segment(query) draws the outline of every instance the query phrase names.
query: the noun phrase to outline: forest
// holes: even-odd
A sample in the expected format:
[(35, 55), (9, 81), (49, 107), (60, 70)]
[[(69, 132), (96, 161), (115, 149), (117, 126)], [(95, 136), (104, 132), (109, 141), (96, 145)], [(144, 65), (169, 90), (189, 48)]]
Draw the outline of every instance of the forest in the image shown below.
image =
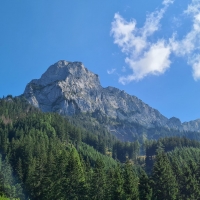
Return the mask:
[[(22, 97), (13, 97), (10, 95), (0, 100), (0, 200), (8, 199), (33, 200), (49, 200), (53, 199), (66, 200), (82, 200), (86, 199), (99, 200), (174, 200), (196, 200), (200, 199), (200, 141), (196, 140), (188, 133), (184, 135), (177, 135), (171, 131), (169, 136), (163, 137), (163, 134), (155, 140), (147, 140), (141, 141), (136, 139), (131, 142), (125, 142), (121, 141), (111, 134), (102, 126), (93, 124), (88, 121), (81, 120), (81, 116), (75, 116), (69, 119), (54, 113), (44, 113), (28, 104), (26, 100)], [(199, 139), (200, 133), (192, 133)], [(155, 130), (159, 135), (159, 129)]]

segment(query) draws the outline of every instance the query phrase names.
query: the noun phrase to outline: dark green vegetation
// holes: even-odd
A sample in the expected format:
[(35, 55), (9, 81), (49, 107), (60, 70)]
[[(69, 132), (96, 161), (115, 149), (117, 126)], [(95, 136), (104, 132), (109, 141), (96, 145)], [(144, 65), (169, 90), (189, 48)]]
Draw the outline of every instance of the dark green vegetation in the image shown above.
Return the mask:
[[(200, 199), (200, 142), (189, 139), (185, 137), (176, 137), (172, 133), (169, 137), (156, 140), (146, 140), (143, 144), (135, 139), (135, 142), (121, 142), (103, 128), (100, 124), (93, 120), (92, 116), (80, 115), (67, 119), (54, 113), (43, 113), (29, 105), (24, 98), (12, 98), (11, 96), (0, 100), (0, 199), (44, 199), (49, 200), (53, 199), (64, 200), (86, 199), (127, 200), (161, 200), (182, 199), (195, 200)], [(159, 134), (158, 128), (154, 134)], [(199, 138), (199, 133), (194, 134)]]

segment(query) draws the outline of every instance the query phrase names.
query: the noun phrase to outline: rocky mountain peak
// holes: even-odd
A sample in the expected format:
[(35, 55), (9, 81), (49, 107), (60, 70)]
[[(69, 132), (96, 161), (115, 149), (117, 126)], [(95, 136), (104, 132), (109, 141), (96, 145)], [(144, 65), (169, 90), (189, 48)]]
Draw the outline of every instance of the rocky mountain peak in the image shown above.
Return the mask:
[(90, 84), (93, 85), (94, 82), (95, 84), (95, 86), (100, 86), (100, 82), (98, 76), (99, 75), (94, 74), (84, 67), (83, 63), (79, 62), (70, 62), (63, 60), (56, 62), (55, 64), (50, 66), (47, 70), (41, 77), (41, 78), (37, 80), (33, 80), (32, 83), (34, 83), (45, 86), (45, 85), (52, 84), (52, 83), (66, 81), (66, 79), (70, 79), (71, 78), (75, 80), (80, 80), (89, 82), (90, 80)]
[(62, 60), (49, 67), (45, 73), (38, 79), (32, 80), (26, 87), (24, 95), (30, 103), (39, 108), (45, 112), (58, 112), (64, 115), (72, 115), (78, 112), (88, 112), (92, 113), (98, 111), (110, 118), (132, 122), (136, 122), (148, 127), (158, 125), (160, 126), (165, 125), (168, 119), (162, 115), (156, 110), (150, 107), (134, 96), (129, 95), (125, 92), (110, 86), (106, 88), (101, 87), (98, 75), (91, 72), (80, 62), (68, 62)]
[[(91, 72), (80, 62), (70, 62), (62, 60), (50, 66), (40, 79), (33, 79), (26, 87), (24, 94), (25, 97), (31, 104), (45, 112), (57, 112), (63, 115), (73, 115), (80, 112), (85, 113), (89, 112), (94, 113), (100, 112), (101, 113), (108, 118), (122, 122), (126, 122), (130, 124), (134, 123), (149, 128), (156, 127), (156, 126), (176, 129), (181, 130), (191, 130), (192, 127), (196, 127), (192, 130), (200, 130), (200, 122), (198, 121), (186, 123), (182, 124), (179, 119), (174, 117), (169, 119), (164, 116), (157, 110), (152, 108), (136, 97), (128, 94), (125, 92), (113, 87), (108, 87), (104, 88), (100, 85), (99, 76)], [(130, 134), (134, 134), (133, 130), (129, 129)], [(107, 127), (113, 128), (108, 123)]]
[(29, 102), (40, 109), (45, 112), (54, 111), (58, 112), (62, 114), (72, 114), (76, 113), (80, 108), (76, 106), (81, 104), (85, 104), (85, 106), (89, 108), (85, 110), (91, 109), (85, 103), (83, 96), (90, 96), (90, 94), (97, 90), (101, 90), (101, 87), (98, 75), (91, 72), (86, 68), (84, 66), (81, 62), (70, 62), (62, 60), (49, 67), (46, 72), (42, 75), (40, 79), (35, 79), (30, 82), (26, 87), (24, 92), (24, 96), (28, 99)]

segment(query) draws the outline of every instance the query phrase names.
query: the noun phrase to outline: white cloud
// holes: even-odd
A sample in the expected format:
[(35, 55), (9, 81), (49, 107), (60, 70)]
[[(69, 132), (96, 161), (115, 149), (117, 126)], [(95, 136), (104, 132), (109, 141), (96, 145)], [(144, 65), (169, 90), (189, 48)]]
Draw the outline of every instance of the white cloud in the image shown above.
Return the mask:
[(135, 19), (133, 19), (129, 22), (124, 19), (119, 13), (116, 13), (114, 17), (114, 21), (112, 22), (111, 35), (113, 35), (114, 43), (118, 45), (121, 49), (121, 51), (127, 55), (125, 61), (132, 70), (134, 72), (131, 74), (126, 77), (122, 76), (124, 77), (119, 78), (119, 81), (124, 84), (133, 80), (139, 80), (143, 78), (149, 74), (161, 74), (165, 72), (167, 68), (169, 68), (170, 63), (169, 58), (170, 54), (170, 50), (169, 46), (165, 45), (165, 40), (159, 41), (155, 43), (150, 43), (147, 38), (152, 35), (159, 30), (160, 26), (160, 22), (169, 4), (174, 2), (171, 0), (163, 0), (163, 8), (147, 15), (146, 20), (142, 28), (137, 28), (136, 26), (137, 24)]
[(200, 79), (200, 55), (196, 53), (200, 50), (200, 2), (197, 0), (192, 0), (192, 3), (188, 5), (188, 9), (183, 12), (192, 18), (192, 23), (191, 30), (184, 36), (182, 40), (177, 40), (176, 41), (175, 36), (170, 42), (172, 49), (177, 56), (182, 56), (187, 58), (188, 62), (188, 64), (192, 66), (193, 72), (193, 76), (195, 80), (196, 80)]
[(196, 80), (200, 79), (200, 54), (196, 54), (198, 55), (195, 55), (189, 58), (188, 60), (188, 64), (189, 64), (191, 65), (193, 70), (193, 74), (194, 80), (198, 81)]
[(136, 28), (136, 21), (134, 20), (130, 20), (132, 21), (128, 22), (117, 13), (114, 16), (114, 22), (113, 20), (112, 25), (111, 34), (113, 35), (114, 39), (114, 43), (118, 45), (124, 53), (128, 53), (132, 50), (136, 50), (138, 52), (146, 46), (145, 42), (142, 38), (135, 35), (134, 32), (137, 31)]
[(133, 19), (129, 22), (124, 19), (119, 13), (115, 13), (114, 17), (114, 21), (112, 22), (111, 35), (113, 35), (114, 39), (114, 43), (118, 45), (121, 49), (123, 53), (130, 54), (135, 54), (135, 56), (139, 56), (137, 55), (141, 53), (141, 51), (148, 47), (149, 43), (147, 41), (147, 37), (152, 35), (153, 33), (159, 29), (160, 25), (160, 21), (162, 18), (165, 11), (168, 6), (168, 4), (172, 2), (172, 1), (167, 0), (164, 7), (161, 10), (148, 14), (144, 26), (141, 28), (136, 28), (136, 24), (137, 24), (135, 19)]
[(160, 21), (162, 18), (167, 6), (164, 7), (164, 8), (158, 11), (153, 12), (148, 15), (147, 16), (144, 26), (141, 30), (143, 38), (146, 39), (148, 35), (149, 36), (153, 34), (153, 33), (159, 29), (160, 25)]
[[(192, 18), (193, 24), (192, 22), (191, 30), (184, 36), (182, 40), (176, 40), (174, 36), (173, 38), (174, 39), (170, 41), (172, 46), (173, 51), (178, 55), (181, 56), (189, 55), (190, 54), (199, 47), (200, 43), (200, 10), (196, 8), (200, 8), (200, 3), (196, 1), (192, 1), (192, 4), (189, 5), (187, 11), (186, 9), (185, 14), (187, 14), (191, 16)], [(198, 3), (195, 3), (196, 2)]]
[(158, 39), (155, 43), (150, 42), (149, 37), (153, 35), (157, 31), (162, 27), (160, 23), (165, 13), (168, 6), (174, 2), (173, 0), (163, 0), (162, 5), (164, 6), (160, 9), (147, 15), (146, 20), (142, 28), (137, 28), (137, 23), (135, 18), (128, 22), (118, 13), (115, 14), (114, 20), (112, 23), (111, 33), (114, 39), (114, 43), (120, 47), (122, 52), (126, 54), (125, 63), (129, 66), (132, 71), (132, 73), (126, 76), (119, 77), (119, 82), (125, 84), (131, 81), (135, 81), (140, 80), (149, 75), (159, 75), (164, 73), (169, 68), (171, 63), (170, 59), (170, 55), (173, 54), (178, 57), (182, 57), (187, 60), (187, 63), (192, 66), (193, 72), (193, 76), (195, 80), (200, 79), (200, 0), (192, 0), (184, 12), (188, 17), (191, 17), (192, 21), (192, 25), (189, 30), (182, 39), (178, 39), (178, 33), (172, 33), (171, 37), (167, 39)]
[(157, 43), (152, 45), (149, 50), (144, 53), (143, 57), (140, 59), (136, 61), (127, 57), (125, 61), (130, 67), (133, 71), (133, 74), (130, 75), (126, 77), (120, 77), (119, 82), (122, 82), (120, 83), (125, 84), (131, 81), (135, 80), (139, 80), (150, 74), (157, 75), (163, 74), (169, 67), (171, 62), (170, 62), (169, 58), (171, 51), (170, 52), (170, 47), (166, 45), (164, 41), (162, 40), (163, 41), (158, 41)]
[(165, 0), (161, 3), (164, 5), (172, 4), (174, 1), (175, 0)]
[(110, 74), (112, 74), (117, 70), (113, 68), (114, 69), (108, 70), (107, 69), (107, 73)]
[(191, 15), (198, 14), (199, 13), (200, 5), (200, 4), (199, 0), (192, 0), (192, 3), (188, 5), (188, 6), (187, 10), (183, 11), (187, 14), (193, 14)]

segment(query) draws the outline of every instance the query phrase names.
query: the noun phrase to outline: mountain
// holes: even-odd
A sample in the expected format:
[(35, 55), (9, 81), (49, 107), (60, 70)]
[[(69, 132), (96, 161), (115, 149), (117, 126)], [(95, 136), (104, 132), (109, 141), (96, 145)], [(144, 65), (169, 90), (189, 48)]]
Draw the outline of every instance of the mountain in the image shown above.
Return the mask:
[(200, 120), (182, 123), (179, 119), (174, 117), (169, 119), (164, 116), (157, 110), (149, 106), (135, 96), (130, 95), (125, 92), (113, 87), (109, 87), (103, 88), (100, 83), (98, 75), (91, 72), (80, 62), (69, 62), (61, 60), (50, 66), (40, 79), (35, 79), (28, 83), (26, 87), (23, 95), (28, 101), (31, 104), (45, 112), (56, 112), (62, 115), (69, 116), (80, 114), (91, 114), (96, 119), (102, 119), (103, 125), (111, 132), (115, 134), (118, 138), (128, 140), (130, 139), (130, 134), (133, 139), (144, 129), (150, 129), (158, 127), (162, 127), (166, 129), (171, 129), (181, 131), (200, 131)]
[[(51, 199), (63, 199), (70, 200), (75, 199), (79, 200), (86, 199), (106, 199), (110, 200), (121, 199), (200, 199), (199, 184), (200, 141), (191, 140), (184, 137), (168, 137), (157, 140), (147, 140), (141, 145), (138, 141), (132, 142), (123, 142), (118, 140), (112, 135), (100, 129), (94, 129), (88, 123), (89, 119), (93, 121), (95, 118), (101, 122), (102, 115), (100, 111), (85, 114), (81, 113), (71, 116), (78, 125), (82, 123), (87, 126), (85, 130), (73, 124), (64, 117), (56, 113), (43, 113), (38, 109), (29, 104), (25, 98), (8, 96), (0, 99), (0, 195), (0, 199), (18, 199), (23, 200), (28, 199), (33, 200), (38, 199), (42, 200)], [(177, 198), (166, 196), (166, 194), (175, 194), (169, 191), (176, 191)], [(137, 123), (130, 123), (137, 127)], [(158, 126), (155, 131), (160, 132)], [(167, 191), (165, 193), (157, 191)], [(125, 127), (126, 122), (122, 123)], [(172, 120), (176, 122), (177, 118)], [(174, 175), (178, 173), (179, 177)]]

